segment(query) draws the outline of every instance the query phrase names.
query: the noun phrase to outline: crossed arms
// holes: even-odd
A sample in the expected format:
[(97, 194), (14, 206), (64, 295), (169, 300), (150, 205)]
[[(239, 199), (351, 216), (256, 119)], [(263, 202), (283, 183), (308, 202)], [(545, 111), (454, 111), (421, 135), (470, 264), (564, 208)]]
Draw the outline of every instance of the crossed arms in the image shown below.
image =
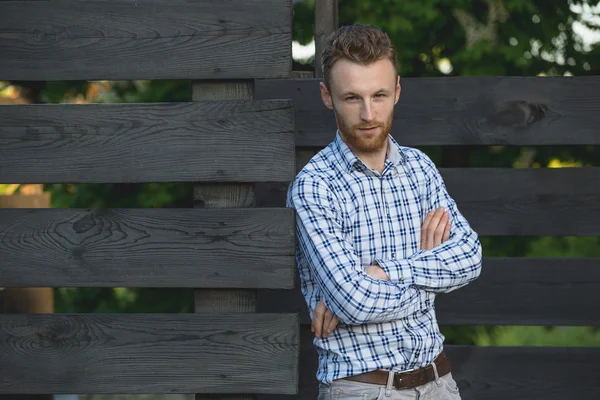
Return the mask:
[(345, 238), (342, 232), (342, 213), (334, 194), (325, 181), (317, 176), (300, 176), (290, 188), (290, 200), (296, 211), (298, 239), (312, 274), (322, 292), (323, 306), (345, 324), (356, 325), (396, 320), (428, 307), (428, 296), (426, 292), (440, 293), (452, 291), (465, 285), (477, 278), (481, 268), (481, 247), (477, 235), (459, 212), (454, 201), (448, 194), (437, 169), (431, 165), (428, 172), (427, 193), (427, 206), (431, 209), (446, 208), (448, 216), (438, 214), (436, 230), (444, 217), (451, 221), (454, 228), (450, 231), (443, 223), (442, 235), (438, 235), (440, 243), (431, 248), (423, 247), (424, 239), (427, 243), (428, 234), (421, 242), (421, 250), (407, 258), (390, 260), (376, 259), (365, 269), (361, 264), (352, 243)]

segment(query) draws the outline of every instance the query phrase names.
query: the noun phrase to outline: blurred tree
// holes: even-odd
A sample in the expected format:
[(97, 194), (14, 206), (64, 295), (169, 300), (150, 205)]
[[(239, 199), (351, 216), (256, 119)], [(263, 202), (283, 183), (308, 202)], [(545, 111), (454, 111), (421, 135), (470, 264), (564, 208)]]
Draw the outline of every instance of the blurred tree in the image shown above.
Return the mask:
[[(600, 70), (600, 49), (596, 46), (586, 45), (581, 37), (574, 32), (576, 28), (598, 30), (598, 22), (593, 17), (599, 13), (596, 0), (409, 0), (405, 1), (385, 0), (338, 0), (340, 25), (356, 23), (368, 23), (379, 27), (389, 34), (397, 48), (400, 74), (407, 77), (485, 75), (512, 76), (529, 76), (544, 73), (551, 75), (562, 75), (568, 72), (574, 75), (597, 75)], [(314, 38), (314, 0), (306, 0), (294, 5), (293, 37), (301, 44), (308, 44)]]

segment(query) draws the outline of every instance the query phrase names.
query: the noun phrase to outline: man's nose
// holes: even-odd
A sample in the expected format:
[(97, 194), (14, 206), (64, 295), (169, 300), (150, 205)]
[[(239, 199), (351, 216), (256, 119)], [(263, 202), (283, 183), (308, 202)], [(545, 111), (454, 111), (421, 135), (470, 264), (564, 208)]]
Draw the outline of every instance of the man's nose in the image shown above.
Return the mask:
[(365, 101), (362, 106), (360, 116), (361, 120), (368, 122), (372, 121), (374, 118), (374, 114), (372, 105), (369, 101)]

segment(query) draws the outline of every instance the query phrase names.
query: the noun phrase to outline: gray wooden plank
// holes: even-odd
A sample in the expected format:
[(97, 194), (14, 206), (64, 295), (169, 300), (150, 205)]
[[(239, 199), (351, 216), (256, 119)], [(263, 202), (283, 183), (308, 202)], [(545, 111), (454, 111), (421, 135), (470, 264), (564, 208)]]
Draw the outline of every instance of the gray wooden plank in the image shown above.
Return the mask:
[(15, 1), (3, 1), (0, 16), (0, 52), (2, 59), (0, 66), (0, 80), (55, 80), (202, 79), (284, 78), (291, 75), (291, 31), (292, 15), (291, 2), (287, 0), (266, 0), (260, 1), (232, 0), (225, 2), (217, 0), (190, 1), (182, 0), (157, 0), (151, 1), (103, 0), (99, 1), (75, 0)]
[(481, 235), (600, 235), (600, 185), (593, 182), (600, 182), (600, 168), (537, 168), (515, 169), (489, 168), (452, 168), (440, 170), (450, 194), (456, 201), (460, 209), (476, 231)]
[(297, 317), (293, 315), (199, 314), (43, 315), (0, 315), (0, 393), (98, 393), (295, 393), (298, 370), (298, 330)]
[(481, 274), (476, 281), (452, 293), (440, 295), (436, 300), (436, 308), (439, 323), (451, 325), (534, 325), (557, 326), (600, 326), (600, 316), (597, 311), (597, 306), (600, 302), (600, 258), (527, 258), (494, 257), (485, 258)]
[[(600, 235), (600, 184), (600, 168), (540, 168), (522, 169), (500, 168), (440, 168), (440, 172), (445, 182), (448, 192), (456, 201), (460, 210), (478, 233), (484, 235)], [(262, 183), (257, 191), (257, 205), (264, 207), (277, 206), (284, 206), (288, 183)]]
[(294, 143), (292, 109), (289, 101), (237, 101), (177, 103), (114, 104), (8, 105), (0, 106), (0, 183), (103, 183), (163, 181), (167, 182), (188, 181), (232, 182), (289, 181), (294, 177)]
[[(567, 259), (490, 257), (483, 260), (482, 273), (476, 281), (465, 287), (448, 294), (437, 295), (435, 306), (439, 324), (447, 325), (538, 325), (561, 326), (600, 326), (600, 315), (597, 311), (597, 306), (600, 302), (600, 258), (575, 258)], [(258, 309), (261, 312), (280, 312), (299, 313), (301, 324), (310, 324), (305, 301), (298, 287), (292, 290), (259, 290)]]
[[(402, 92), (396, 108), (392, 134), (401, 144), (411, 146), (438, 145), (517, 145), (600, 144), (600, 134), (596, 128), (600, 123), (600, 100), (596, 94), (600, 89), (600, 77), (444, 77), (440, 78), (405, 78), (401, 80)], [(294, 104), (297, 147), (324, 147), (334, 138), (336, 127), (334, 114), (323, 105), (320, 96), (318, 79), (293, 79), (289, 80), (263, 80), (256, 83), (256, 99), (281, 98), (292, 98)]]
[(292, 288), (294, 283), (294, 259), (295, 241), (293, 212), (289, 209), (230, 209), (226, 210), (178, 209), (0, 209), (0, 287), (30, 287), (34, 286), (75, 287), (163, 287), (216, 288)]
[[(600, 391), (600, 382), (597, 375), (597, 366), (600, 361), (600, 348), (556, 347), (487, 347), (465, 346), (446, 346), (446, 350), (451, 361), (453, 378), (457, 381), (462, 400), (504, 400), (509, 398), (519, 400), (557, 400), (583, 398), (595, 398)], [(317, 398), (318, 386), (315, 376), (317, 365), (317, 354), (310, 344), (303, 340), (301, 344), (300, 372), (302, 384), (298, 395), (279, 396), (265, 395), (259, 396), (259, 400), (313, 400)]]
[(455, 377), (464, 400), (497, 400), (509, 398), (517, 400), (543, 400), (573, 398), (594, 398), (600, 391), (597, 366), (600, 361), (600, 348), (554, 347), (486, 347), (448, 346), (448, 355), (451, 360)]

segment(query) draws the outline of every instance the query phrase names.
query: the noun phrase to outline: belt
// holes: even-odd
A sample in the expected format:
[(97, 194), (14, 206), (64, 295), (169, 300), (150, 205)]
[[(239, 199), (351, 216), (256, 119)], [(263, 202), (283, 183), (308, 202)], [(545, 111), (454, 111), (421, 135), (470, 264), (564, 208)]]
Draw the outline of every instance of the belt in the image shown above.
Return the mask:
[[(414, 388), (435, 380), (434, 368), (430, 364), (425, 367), (417, 369), (412, 371), (399, 373), (394, 373), (393, 386), (398, 389)], [(358, 375), (346, 377), (342, 379), (366, 383), (382, 385), (387, 385), (389, 373), (389, 371), (379, 370), (369, 372)], [(443, 376), (449, 373), (451, 369), (449, 360), (443, 350), (432, 363), (435, 363), (439, 377)]]

